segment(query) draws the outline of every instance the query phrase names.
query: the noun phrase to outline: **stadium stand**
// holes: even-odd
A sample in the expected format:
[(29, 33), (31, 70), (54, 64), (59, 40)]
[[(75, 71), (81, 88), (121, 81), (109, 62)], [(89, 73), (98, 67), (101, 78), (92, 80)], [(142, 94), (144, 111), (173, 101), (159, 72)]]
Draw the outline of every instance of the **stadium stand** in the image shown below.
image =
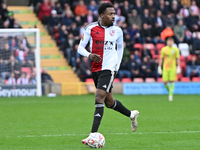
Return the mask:
[[(165, 38), (169, 35), (175, 35), (175, 42), (174, 46), (179, 47), (182, 59), (181, 62), (182, 74), (177, 76), (180, 81), (182, 77), (187, 77), (187, 69), (188, 57), (194, 55), (199, 59), (200, 51), (200, 19), (199, 10), (200, 4), (198, 0), (175, 0), (166, 2), (163, 0), (155, 1), (149, 0), (123, 1), (117, 0), (115, 1), (109, 1), (113, 3), (117, 13), (115, 23), (122, 28), (124, 34), (125, 48), (127, 50), (134, 56), (132, 61), (139, 67), (139, 73), (136, 77), (131, 76), (131, 78), (150, 78), (158, 79), (157, 68), (160, 51), (163, 46), (165, 46)], [(52, 50), (52, 54), (59, 54), (63, 53), (64, 56), (69, 65), (73, 68), (74, 72), (80, 77), (82, 81), (89, 77), (82, 72), (80, 68), (80, 64), (82, 61), (82, 57), (77, 52), (77, 46), (82, 35), (85, 27), (90, 23), (98, 20), (97, 8), (99, 3), (104, 2), (102, 1), (89, 0), (71, 1), (56, 0), (58, 1), (43, 0), (43, 1), (33, 2), (34, 11), (45, 26), (51, 36), (56, 42), (61, 52)], [(45, 16), (41, 16), (44, 7), (47, 7), (48, 5), (50, 9), (45, 13)], [(147, 43), (147, 53), (144, 49), (143, 43)], [(148, 71), (141, 68), (144, 66), (149, 67)], [(42, 50), (42, 53), (46, 55), (50, 53)], [(130, 59), (123, 60), (126, 64)], [(78, 8), (82, 8), (82, 10), (78, 12)], [(199, 61), (197, 58), (197, 60), (199, 69)], [(47, 64), (47, 62), (42, 60), (42, 62)], [(58, 63), (64, 63), (63, 59), (62, 61)], [(147, 61), (143, 58), (147, 58)], [(122, 76), (124, 79), (126, 76)]]

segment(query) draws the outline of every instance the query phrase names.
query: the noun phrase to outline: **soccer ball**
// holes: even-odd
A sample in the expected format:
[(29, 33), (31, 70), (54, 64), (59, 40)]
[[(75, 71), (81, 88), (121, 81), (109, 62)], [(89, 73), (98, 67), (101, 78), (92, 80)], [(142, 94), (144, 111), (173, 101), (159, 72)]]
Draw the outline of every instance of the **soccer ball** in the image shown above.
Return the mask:
[(97, 133), (92, 133), (91, 132), (90, 137), (87, 142), (88, 143), (88, 147), (89, 146), (92, 148), (102, 148), (105, 144), (105, 140), (104, 136), (100, 133), (96, 132)]

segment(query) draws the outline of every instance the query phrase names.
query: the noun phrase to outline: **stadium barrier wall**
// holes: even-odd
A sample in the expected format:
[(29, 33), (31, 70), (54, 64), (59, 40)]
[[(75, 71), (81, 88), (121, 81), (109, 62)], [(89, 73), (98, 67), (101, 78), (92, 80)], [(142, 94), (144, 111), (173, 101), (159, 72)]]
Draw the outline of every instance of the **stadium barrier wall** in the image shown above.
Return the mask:
[(0, 97), (19, 97), (19, 96), (23, 97), (30, 96), (37, 96), (37, 90), (36, 85), (15, 85), (17, 86), (9, 85), (0, 85)]
[[(124, 83), (123, 86), (123, 94), (128, 95), (134, 95), (139, 94), (143, 95), (160, 94), (168, 94), (167, 90), (165, 88), (163, 83)], [(174, 94), (200, 94), (200, 82), (194, 82), (196, 83), (190, 82), (185, 83), (181, 82), (175, 82), (175, 87)]]

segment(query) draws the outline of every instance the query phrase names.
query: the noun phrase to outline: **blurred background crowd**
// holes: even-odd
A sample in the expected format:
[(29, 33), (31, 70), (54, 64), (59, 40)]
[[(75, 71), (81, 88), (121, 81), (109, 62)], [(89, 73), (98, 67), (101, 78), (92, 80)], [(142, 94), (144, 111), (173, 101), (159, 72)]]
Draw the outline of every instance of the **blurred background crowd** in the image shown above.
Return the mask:
[[(122, 0), (118, 0), (112, 1), (106, 0), (107, 2), (111, 2), (116, 10), (115, 23), (122, 28), (124, 36), (124, 53), (122, 63), (118, 75), (118, 79), (129, 78), (132, 80), (139, 77), (145, 79), (150, 77), (156, 80), (159, 78), (157, 71), (158, 62), (160, 51), (165, 45), (165, 40), (167, 36), (175, 36), (175, 45), (180, 49), (181, 57), (181, 64), (182, 72), (178, 77), (178, 81), (183, 77), (187, 77), (191, 78), (200, 76), (200, 14), (199, 10), (200, 6), (200, 1), (196, 0)], [(99, 20), (98, 11), (98, 5), (105, 1), (93, 0), (30, 0), (30, 6), (33, 6), (34, 11), (46, 28), (59, 47), (68, 62), (72, 67), (72, 68), (83, 81), (87, 78), (91, 78), (90, 61), (85, 57), (81, 57), (77, 52), (79, 42), (87, 25), (95, 21)], [(1, 6), (0, 14), (0, 24), (1, 28), (11, 28), (20, 27), (17, 24), (17, 20), (11, 21), (13, 14), (6, 9), (4, 2)], [(6, 45), (0, 45), (5, 49)], [(10, 44), (8, 49), (11, 49)], [(28, 57), (26, 61), (29, 61)]]

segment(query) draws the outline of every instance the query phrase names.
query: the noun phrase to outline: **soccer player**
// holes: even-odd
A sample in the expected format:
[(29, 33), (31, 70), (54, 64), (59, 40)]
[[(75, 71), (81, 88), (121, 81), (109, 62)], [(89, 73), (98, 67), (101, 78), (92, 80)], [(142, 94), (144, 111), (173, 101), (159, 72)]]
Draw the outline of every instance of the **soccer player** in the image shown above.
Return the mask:
[[(88, 141), (92, 140), (93, 133), (97, 132), (103, 115), (104, 109), (104, 102), (106, 107), (114, 110), (119, 112), (124, 115), (130, 118), (132, 131), (136, 131), (138, 126), (137, 119), (139, 112), (136, 110), (132, 111), (128, 110), (125, 106), (123, 106), (121, 102), (113, 98), (113, 95), (111, 90), (114, 78), (119, 68), (121, 61), (123, 53), (123, 34), (121, 28), (117, 26), (113, 25), (115, 18), (115, 10), (112, 4), (106, 2), (101, 4), (98, 8), (98, 12), (101, 19), (97, 22), (92, 23), (87, 26), (85, 30), (84, 35), (80, 43), (78, 48), (78, 52), (82, 55), (88, 57), (92, 62), (91, 67), (92, 71), (92, 75), (95, 85), (96, 89), (95, 98), (95, 109), (93, 123), (90, 135), (86, 139), (82, 140), (83, 144), (89, 145)], [(90, 53), (85, 48), (90, 40)]]
[[(179, 50), (178, 48), (173, 46), (174, 42), (174, 38), (172, 37), (168, 37), (167, 40), (167, 46), (163, 47), (161, 51), (161, 55), (158, 68), (158, 73), (163, 75), (162, 76), (162, 77), (165, 87), (169, 93), (169, 101), (172, 101), (173, 99), (173, 95), (175, 86), (174, 85), (174, 81), (175, 81), (177, 77), (176, 74), (180, 74), (181, 72), (179, 56)], [(161, 68), (163, 62), (163, 72)], [(177, 64), (177, 69), (176, 67)]]

